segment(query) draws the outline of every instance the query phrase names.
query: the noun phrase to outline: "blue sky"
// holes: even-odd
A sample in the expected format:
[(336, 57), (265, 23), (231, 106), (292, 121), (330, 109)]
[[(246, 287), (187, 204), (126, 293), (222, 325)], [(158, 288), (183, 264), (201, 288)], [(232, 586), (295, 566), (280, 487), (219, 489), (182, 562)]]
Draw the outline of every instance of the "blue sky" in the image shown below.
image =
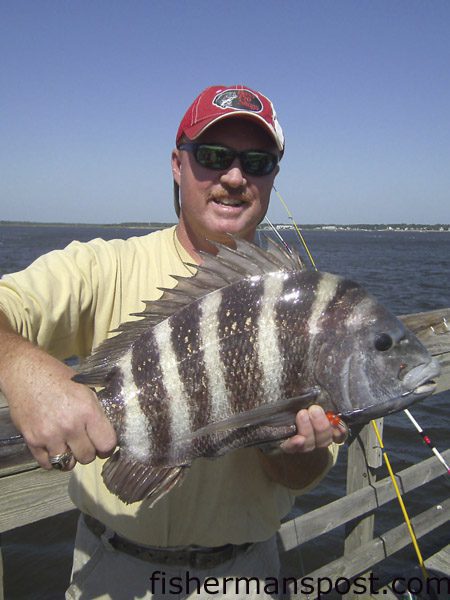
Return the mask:
[[(307, 1), (297, 0), (230, 0), (220, 3), (201, 0), (108, 0), (0, 0), (0, 219), (79, 222), (174, 221), (169, 159), (179, 121), (196, 94), (208, 85), (244, 83), (265, 93), (273, 100), (288, 143), (276, 185), (299, 223), (450, 222), (450, 3), (445, 0)], [(269, 215), (275, 222), (288, 221), (283, 209), (274, 194)]]

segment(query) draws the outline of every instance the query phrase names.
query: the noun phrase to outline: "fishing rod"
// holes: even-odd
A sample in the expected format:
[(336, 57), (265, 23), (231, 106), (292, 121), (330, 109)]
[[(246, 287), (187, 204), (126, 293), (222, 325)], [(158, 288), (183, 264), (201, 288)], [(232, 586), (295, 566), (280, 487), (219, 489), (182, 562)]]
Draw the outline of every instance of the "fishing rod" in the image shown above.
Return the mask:
[(376, 421), (372, 420), (371, 422), (373, 427), (381, 449), (385, 463), (392, 481), (400, 507), (414, 547), (422, 573), (424, 580), (428, 580), (428, 574), (413, 528), (397, 483), (394, 472), (391, 466), (390, 461), (382, 440)]
[(408, 409), (404, 409), (405, 413), (413, 424), (425, 443), (435, 455), (438, 459), (443, 465), (449, 475), (450, 475), (450, 467), (445, 460), (441, 454), (436, 448), (433, 444), (431, 439), (425, 432), (421, 427), (417, 421), (413, 416)]

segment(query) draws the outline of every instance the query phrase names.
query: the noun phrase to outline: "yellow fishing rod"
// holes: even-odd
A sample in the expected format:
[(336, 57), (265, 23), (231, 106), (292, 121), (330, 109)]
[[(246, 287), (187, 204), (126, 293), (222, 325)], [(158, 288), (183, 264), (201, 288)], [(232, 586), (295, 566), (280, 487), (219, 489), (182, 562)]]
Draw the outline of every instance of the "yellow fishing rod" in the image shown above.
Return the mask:
[(414, 532), (399, 488), (396, 479), (395, 475), (391, 466), (389, 458), (384, 446), (379, 430), (375, 421), (371, 421), (373, 427), (381, 449), (385, 463), (392, 481), (397, 497), (401, 509), (413, 544), (424, 579), (428, 579), (428, 575), (421, 552), (418, 545), (417, 539)]
[[(371, 421), (381, 449), (385, 463), (389, 473), (395, 492), (413, 544), (424, 579), (428, 579), (428, 574), (424, 562), (413, 528), (399, 489), (395, 475), (391, 466), (389, 458), (377, 426), (375, 421)], [(299, 238), (302, 245), (305, 250), (313, 268), (317, 271), (317, 267), (305, 240), (293, 216), (286, 203), (277, 189), (273, 186), (274, 191), (282, 204)], [(268, 221), (271, 226), (280, 238), (281, 237), (274, 226)], [(283, 243), (286, 244), (283, 239)]]

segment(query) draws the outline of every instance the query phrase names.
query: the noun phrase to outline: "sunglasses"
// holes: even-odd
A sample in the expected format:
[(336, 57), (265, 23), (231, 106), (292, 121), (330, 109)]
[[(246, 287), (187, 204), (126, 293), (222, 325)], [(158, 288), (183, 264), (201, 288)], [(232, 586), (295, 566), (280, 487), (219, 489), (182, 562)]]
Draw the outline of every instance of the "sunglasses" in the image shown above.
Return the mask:
[(273, 171), (279, 162), (279, 158), (272, 153), (260, 150), (248, 150), (240, 152), (225, 146), (217, 144), (183, 143), (178, 146), (178, 149), (192, 152), (197, 163), (206, 168), (214, 170), (227, 170), (231, 165), (237, 156), (240, 161), (242, 169), (246, 174), (256, 176), (262, 176), (267, 175)]

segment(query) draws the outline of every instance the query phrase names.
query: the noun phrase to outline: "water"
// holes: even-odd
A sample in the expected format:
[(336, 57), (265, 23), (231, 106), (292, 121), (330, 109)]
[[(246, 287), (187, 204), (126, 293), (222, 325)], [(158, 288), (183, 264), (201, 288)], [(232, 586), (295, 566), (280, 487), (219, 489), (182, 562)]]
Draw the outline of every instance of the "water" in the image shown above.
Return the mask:
[[(396, 314), (406, 314), (450, 306), (450, 234), (443, 232), (421, 232), (311, 231), (304, 234), (319, 269), (341, 274), (359, 281)], [(137, 229), (63, 226), (59, 227), (10, 227), (0, 226), (0, 275), (21, 269), (44, 252), (63, 247), (74, 239), (85, 241), (96, 237), (111, 238), (146, 234), (150, 229)], [(2, 540), (9, 598), (29, 598), (23, 584), (25, 577), (14, 577), (42, 557), (42, 548), (35, 545), (36, 525), (18, 537), (8, 533)], [(395, 472), (427, 458), (431, 455), (405, 416), (401, 413), (385, 419), (385, 442)], [(445, 392), (415, 407), (412, 412), (431, 436), (436, 446), (442, 450), (449, 447), (450, 409), (450, 392)], [(299, 500), (300, 510), (309, 510), (344, 495), (346, 455), (345, 449), (341, 454), (338, 464), (316, 490)], [(421, 490), (407, 494), (405, 499), (409, 512), (414, 515), (438, 503), (448, 497), (450, 488), (445, 474)], [(324, 563), (342, 552), (342, 531), (338, 531), (307, 544), (303, 554), (306, 568), (324, 555)], [(375, 572), (382, 578), (393, 577), (411, 570), (417, 562), (410, 545), (406, 550), (383, 562)], [(70, 517), (63, 536), (58, 537), (46, 549), (46, 563), (58, 559), (67, 571), (71, 553), (70, 535), (73, 531), (74, 518)], [(377, 535), (403, 521), (399, 509), (393, 501), (378, 512), (376, 527)], [(450, 531), (448, 525), (422, 539), (420, 545), (425, 557), (450, 540)], [(43, 583), (43, 595), (32, 595), (48, 600), (60, 597)], [(284, 231), (283, 235), (290, 243), (295, 241), (294, 233)], [(53, 527), (47, 523), (36, 526), (47, 533)], [(386, 476), (382, 467), (377, 474), (378, 478)]]

